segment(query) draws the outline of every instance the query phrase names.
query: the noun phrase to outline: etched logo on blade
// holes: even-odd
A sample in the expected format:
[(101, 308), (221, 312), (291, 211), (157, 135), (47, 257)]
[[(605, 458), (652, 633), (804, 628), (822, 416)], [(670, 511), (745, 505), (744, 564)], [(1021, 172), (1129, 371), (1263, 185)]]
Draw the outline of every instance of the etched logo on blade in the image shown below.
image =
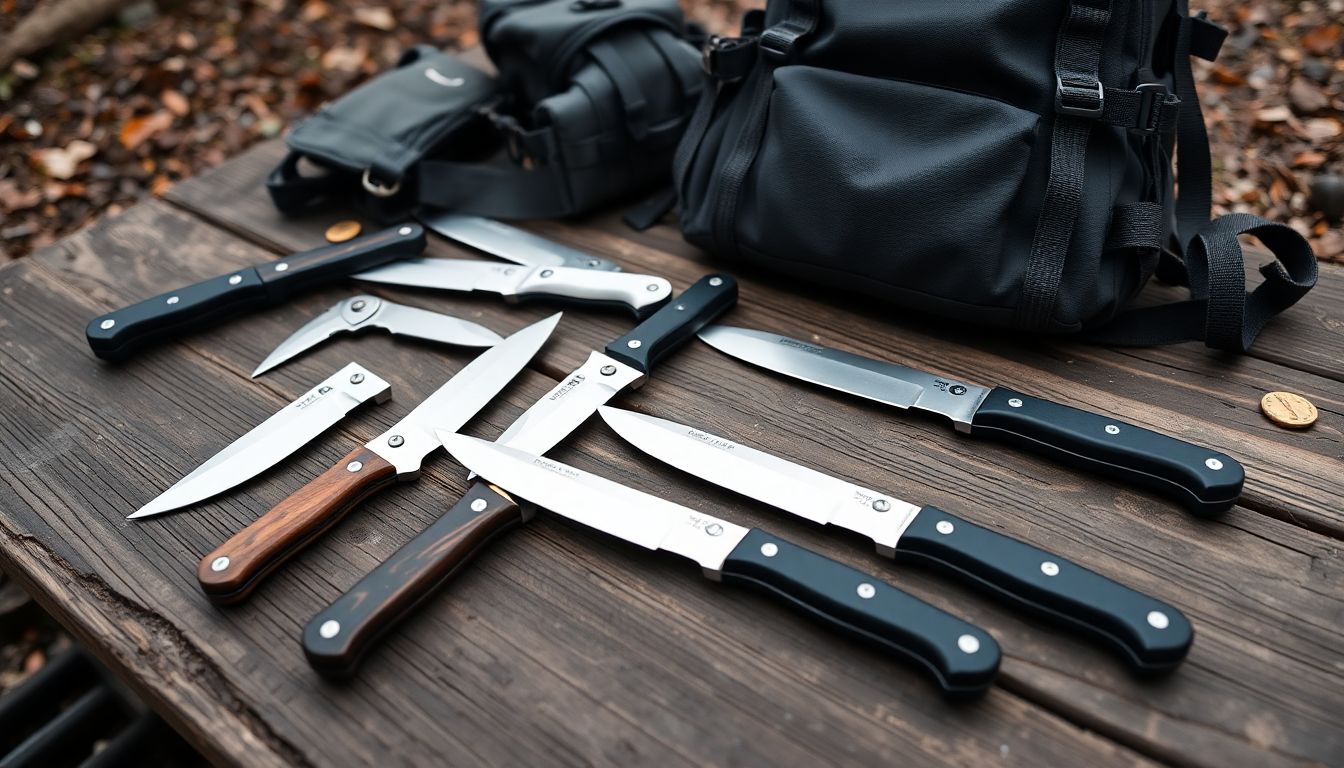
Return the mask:
[(693, 529), (700, 530), (712, 537), (720, 536), (724, 531), (723, 525), (711, 518), (705, 518), (694, 514), (688, 515), (688, 522)]
[(549, 461), (543, 458), (538, 457), (533, 459), (534, 465), (572, 480), (576, 480), (580, 479), (581, 475), (578, 471), (566, 466), (557, 464)]
[(586, 377), (582, 374), (576, 374), (559, 386), (549, 395), (548, 399), (554, 401), (559, 399), (567, 394), (584, 381)]
[(690, 429), (687, 434), (691, 437), (705, 443), (710, 446), (716, 448), (726, 451), (733, 451), (737, 446), (737, 444), (719, 437), (694, 429)]
[(810, 345), (793, 339), (781, 338), (778, 343), (782, 345), (792, 347), (813, 354), (822, 354), (826, 349), (825, 347)]
[(331, 386), (325, 386), (325, 385), (310, 393), (301, 400), (297, 401), (294, 405), (295, 409), (301, 410), (311, 405), (333, 390)]

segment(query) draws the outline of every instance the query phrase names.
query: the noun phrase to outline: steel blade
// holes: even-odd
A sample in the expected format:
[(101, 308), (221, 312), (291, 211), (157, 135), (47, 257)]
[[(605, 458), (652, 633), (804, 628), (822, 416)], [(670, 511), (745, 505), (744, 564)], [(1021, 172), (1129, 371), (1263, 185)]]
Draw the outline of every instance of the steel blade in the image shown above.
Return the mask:
[(603, 405), (598, 413), (626, 441), (657, 459), (700, 478), (822, 525), (830, 524), (868, 536), (881, 548), (893, 548), (920, 508), (886, 494), (871, 490), (705, 431), (671, 421)]
[(250, 375), (254, 378), (319, 344), (339, 332), (348, 330), (349, 326), (342, 317), (343, 302), (327, 310), (304, 325), (279, 344), (259, 365)]
[(439, 437), (449, 452), (467, 468), (510, 493), (562, 516), (651, 550), (667, 550), (695, 561), (708, 571), (717, 572), (728, 555), (749, 532), (746, 528), (696, 511), (557, 462), (501, 445), (462, 435), (440, 432)]
[(481, 409), (521, 371), (550, 336), (563, 314), (557, 313), (516, 332), (480, 355), (451, 378), (390, 429), (365, 445), (395, 466), (399, 474), (410, 474), (418, 470), (425, 456), (441, 445), (432, 430), (439, 428), (455, 432)]
[(418, 215), (422, 223), (440, 235), (506, 260), (530, 266), (562, 266), (609, 271), (620, 271), (619, 267), (610, 261), (549, 240), (526, 231), (487, 218), (443, 212), (422, 212)]
[(969, 430), (973, 415), (987, 394), (988, 389), (891, 363), (881, 361), (772, 333), (730, 326), (714, 325), (702, 329), (698, 334), (701, 339), (722, 352), (747, 362), (784, 375), (900, 408), (913, 408), (943, 415), (951, 419), (959, 431)]
[(531, 454), (542, 455), (578, 427), (598, 408), (618, 392), (642, 378), (644, 373), (594, 350), (584, 365), (565, 378), (513, 422), (499, 438), (497, 442)]
[(188, 506), (219, 494), (248, 480), (282, 460), (332, 426), (357, 405), (369, 399), (386, 400), (391, 385), (357, 364), (351, 363), (306, 393), (219, 452), (156, 498), (129, 516), (130, 519), (143, 518)]
[(472, 347), (491, 347), (503, 341), (503, 337), (481, 325), (455, 317), (414, 307), (383, 301), (373, 320), (374, 324), (393, 333), (452, 345)]
[(487, 291), (509, 296), (517, 294), (517, 288), (531, 272), (531, 268), (517, 265), (455, 259), (419, 258), (392, 263), (351, 276), (364, 281), (429, 289), (459, 291)]

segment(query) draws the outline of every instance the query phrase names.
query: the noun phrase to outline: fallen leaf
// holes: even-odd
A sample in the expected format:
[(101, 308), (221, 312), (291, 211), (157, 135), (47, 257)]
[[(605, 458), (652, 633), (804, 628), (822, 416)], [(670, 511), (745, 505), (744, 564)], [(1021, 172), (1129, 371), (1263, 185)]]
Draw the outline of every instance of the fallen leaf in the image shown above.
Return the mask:
[(1235, 86), (1245, 85), (1246, 81), (1244, 77), (1232, 70), (1221, 65), (1214, 65), (1211, 71), (1211, 75), (1214, 81), (1222, 85)]
[(1305, 33), (1300, 39), (1301, 46), (1313, 54), (1322, 56), (1330, 54), (1341, 38), (1341, 33), (1344, 32), (1339, 24), (1326, 24), (1314, 28)]
[(329, 12), (328, 6), (321, 0), (309, 0), (303, 4), (300, 14), (301, 20), (310, 23), (318, 21), (326, 17)]
[(23, 671), (27, 674), (32, 674), (42, 668), (45, 663), (45, 655), (41, 649), (35, 649), (26, 656), (23, 663)]
[(173, 114), (179, 117), (187, 115), (190, 110), (190, 104), (187, 98), (178, 91), (171, 89), (165, 89), (161, 95), (161, 101), (166, 108)]
[(76, 174), (79, 163), (95, 155), (98, 151), (95, 145), (87, 141), (76, 139), (63, 148), (51, 148), (34, 151), (34, 159), (43, 172), (49, 176), (59, 179), (68, 179)]
[(348, 72), (358, 72), (361, 66), (367, 57), (367, 52), (361, 48), (354, 48), (338, 45), (329, 49), (322, 55), (321, 64), (326, 69)]
[(1326, 109), (1330, 104), (1330, 99), (1321, 87), (1301, 77), (1293, 78), (1288, 90), (1289, 98), (1295, 111), (1301, 114), (1311, 114)]
[(357, 22), (366, 26), (384, 31), (392, 31), (397, 24), (390, 11), (385, 7), (362, 7), (354, 9), (353, 16)]
[(26, 190), (21, 190), (17, 181), (10, 179), (0, 180), (0, 209), (10, 212), (14, 212), (32, 207), (43, 201), (43, 194), (41, 190), (34, 188), (30, 188)]
[(1297, 154), (1293, 159), (1292, 164), (1296, 167), (1317, 168), (1325, 164), (1327, 156), (1323, 153), (1312, 150), (1308, 150)]
[(172, 185), (172, 183), (168, 176), (162, 174), (155, 176), (151, 186), (151, 193), (157, 197), (162, 197)]
[(1320, 142), (1340, 136), (1344, 129), (1339, 120), (1332, 118), (1318, 118), (1306, 120), (1303, 125), (1303, 131), (1307, 138), (1315, 142)]
[(1258, 110), (1255, 114), (1256, 121), (1263, 123), (1267, 123), (1286, 122), (1292, 118), (1291, 110), (1286, 106), (1280, 106)]
[(172, 113), (165, 111), (159, 111), (153, 113), (132, 118), (123, 125), (119, 133), (120, 143), (127, 149), (133, 150), (145, 141), (157, 133), (169, 127), (173, 121)]

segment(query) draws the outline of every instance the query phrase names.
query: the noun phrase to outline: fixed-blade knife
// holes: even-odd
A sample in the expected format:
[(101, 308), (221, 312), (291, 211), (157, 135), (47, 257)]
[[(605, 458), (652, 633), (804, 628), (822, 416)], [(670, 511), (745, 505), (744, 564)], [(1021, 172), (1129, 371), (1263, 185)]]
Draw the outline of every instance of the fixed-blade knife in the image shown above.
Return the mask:
[(128, 519), (141, 519), (189, 506), (229, 490), (268, 469), (325, 431), (356, 407), (371, 399), (378, 404), (390, 400), (390, 385), (359, 364), (352, 362), (301, 396), (216, 454), (170, 488), (129, 516)]
[(1002, 386), (987, 388), (769, 332), (729, 326), (711, 326), (699, 332), (700, 339), (732, 357), (783, 375), (903, 409), (913, 409), (939, 414), (952, 420), (957, 431), (996, 439), (1040, 454), (1063, 464), (1117, 478), (1175, 499), (1198, 515), (1213, 515), (1229, 509), (1238, 500), (1244, 481), (1244, 467), (1231, 456), (1105, 416), (1024, 394)]
[[(375, 639), (410, 612), (412, 608), (471, 559), (492, 538), (526, 520), (526, 510), (479, 478), (470, 485), (466, 494), (443, 515), (310, 620), (303, 645), (310, 664), (321, 673), (340, 677), (352, 672)], [(598, 407), (624, 389), (640, 386), (657, 363), (737, 301), (737, 283), (730, 275), (706, 275), (621, 338), (608, 343), (603, 351), (593, 351), (583, 365), (569, 374), (514, 421), (497, 441), (534, 454), (543, 454), (581, 425)], [(438, 428), (454, 432), (450, 425), (438, 424)]]
[(448, 315), (399, 304), (371, 295), (360, 295), (339, 302), (303, 326), (278, 345), (252, 373), (254, 378), (340, 333), (354, 333), (374, 329), (384, 330), (394, 334), (451, 345), (470, 347), (491, 347), (503, 340), (498, 334), (478, 324)]
[(821, 525), (832, 525), (869, 537), (883, 556), (922, 562), (938, 567), (1022, 606), (1113, 645), (1136, 670), (1147, 673), (1171, 670), (1185, 658), (1194, 637), (1189, 620), (1175, 607), (1131, 589), (1075, 563), (932, 506), (916, 506), (881, 491), (865, 488), (695, 427), (603, 405), (598, 411), (607, 424), (629, 443), (660, 460), (697, 477)]
[(320, 286), (398, 259), (419, 255), (425, 248), (426, 240), (423, 228), (417, 224), (404, 224), (339, 244), (325, 246), (294, 254), (272, 262), (243, 268), (196, 284), (173, 290), (91, 319), (86, 328), (86, 338), (96, 357), (111, 361), (123, 360), (145, 346), (264, 307), (280, 305), (297, 293)]
[(894, 652), (927, 670), (947, 694), (975, 696), (990, 686), (1000, 663), (1000, 648), (988, 633), (887, 583), (759, 529), (749, 529), (568, 466), (497, 443), (439, 431), (440, 440), (457, 460), (508, 493), (566, 518), (651, 550), (666, 550), (697, 562), (710, 580), (748, 585), (760, 589), (814, 618)]
[(472, 361), (387, 431), (352, 451), (327, 470), (258, 518), (202, 559), (197, 570), (198, 581), (210, 600), (224, 605), (245, 599), (266, 575), (311, 542), (364, 499), (390, 485), (395, 480), (408, 481), (417, 478), (424, 458), (441, 446), (433, 430), (445, 424), (460, 427), (489, 402), (523, 368), (547, 340), (561, 317), (559, 313), (519, 330)]
[(427, 227), (436, 233), (461, 244), (515, 263), (535, 267), (550, 266), (602, 271), (620, 271), (620, 267), (611, 261), (552, 241), (527, 231), (487, 218), (444, 211), (424, 209), (417, 213), (417, 218)]

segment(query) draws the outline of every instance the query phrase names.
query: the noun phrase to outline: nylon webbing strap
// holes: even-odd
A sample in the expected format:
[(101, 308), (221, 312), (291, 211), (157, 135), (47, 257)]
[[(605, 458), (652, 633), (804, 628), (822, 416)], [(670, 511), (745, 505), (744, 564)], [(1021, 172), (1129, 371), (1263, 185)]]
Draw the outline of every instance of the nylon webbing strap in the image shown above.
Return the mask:
[[(1192, 43), (1197, 21), (1188, 17), (1188, 0), (1177, 0), (1177, 9), (1181, 18), (1175, 49), (1174, 75), (1177, 95), (1184, 105), (1178, 122), (1176, 152), (1178, 191), (1176, 202), (1176, 238), (1178, 247), (1184, 249), (1194, 235), (1209, 222), (1211, 211), (1211, 168), (1209, 142), (1191, 66)], [(1208, 54), (1208, 49), (1201, 49), (1201, 53)]]
[(1104, 96), (1099, 77), (1100, 60), (1110, 13), (1109, 0), (1072, 0), (1058, 40), (1055, 59), (1056, 91), (1056, 113), (1051, 140), (1050, 169), (1023, 285), (1023, 293), (1016, 315), (1016, 324), (1023, 329), (1040, 330), (1047, 328), (1054, 308), (1082, 196), (1087, 145), (1093, 121), (1104, 112)]

